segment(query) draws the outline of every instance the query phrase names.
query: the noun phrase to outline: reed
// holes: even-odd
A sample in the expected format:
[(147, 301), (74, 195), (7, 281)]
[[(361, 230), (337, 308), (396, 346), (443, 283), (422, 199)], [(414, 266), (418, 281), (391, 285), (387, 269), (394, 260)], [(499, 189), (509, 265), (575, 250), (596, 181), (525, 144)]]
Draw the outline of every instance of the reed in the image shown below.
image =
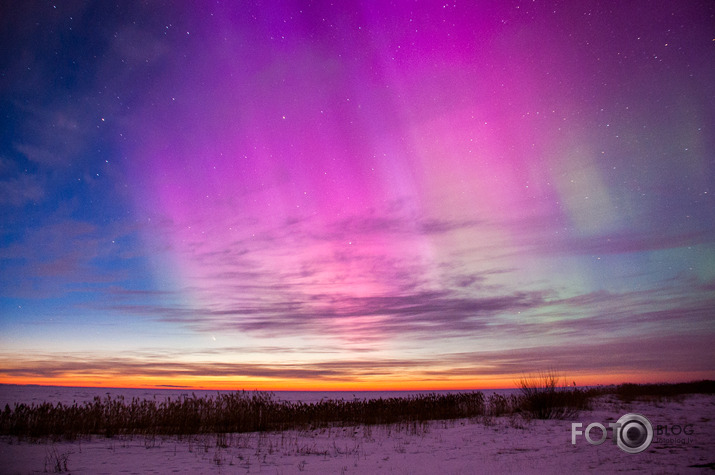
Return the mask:
[(715, 394), (715, 381), (711, 380), (702, 380), (693, 382), (679, 383), (637, 384), (628, 383), (619, 385), (612, 390), (622, 401), (630, 401), (638, 399), (654, 400), (676, 400), (687, 394)]
[(324, 427), (331, 425), (361, 425), (408, 423), (432, 420), (475, 417), (484, 413), (484, 396), (479, 392), (439, 395), (431, 394), (411, 397), (347, 401), (341, 400), (330, 400), (313, 403), (278, 401), (269, 393), (236, 392), (201, 398), (194, 396), (163, 401), (116, 398), (95, 398), (91, 403), (69, 405), (44, 403), (37, 405), (16, 404), (14, 408), (6, 406), (0, 415), (0, 434), (34, 438), (45, 437), (60, 437), (72, 439), (85, 435), (102, 435), (108, 437), (137, 434), (150, 435), (183, 435), (217, 433), (234, 433)]
[(326, 428), (337, 426), (363, 426), (399, 424), (416, 427), (426, 421), (481, 417), (482, 421), (501, 416), (545, 419), (563, 419), (575, 416), (578, 411), (590, 409), (592, 398), (605, 394), (614, 394), (625, 401), (640, 398), (676, 399), (683, 394), (696, 393), (715, 394), (715, 381), (701, 381), (689, 383), (637, 385), (633, 384), (585, 389), (559, 386), (559, 379), (555, 373), (547, 372), (520, 380), (521, 393), (507, 396), (495, 394), (486, 399), (481, 392), (458, 393), (441, 395), (431, 394), (398, 398), (384, 398), (360, 400), (326, 400), (315, 403), (293, 402), (276, 400), (272, 394), (263, 392), (239, 392), (219, 394), (212, 397), (182, 397), (160, 401), (135, 398), (129, 401), (122, 397), (95, 398), (90, 402), (69, 405), (47, 403), (6, 405), (0, 416), (0, 435), (36, 438), (51, 437), (72, 440), (82, 436), (99, 435), (112, 438), (117, 435), (175, 435), (180, 436)]
[(538, 419), (567, 419), (575, 417), (579, 411), (591, 409), (591, 399), (601, 394), (601, 390), (593, 389), (582, 389), (575, 386), (569, 387), (560, 385), (561, 378), (554, 370), (539, 373), (535, 376), (523, 376), (519, 382), (521, 397), (519, 401), (519, 408), (531, 417)]

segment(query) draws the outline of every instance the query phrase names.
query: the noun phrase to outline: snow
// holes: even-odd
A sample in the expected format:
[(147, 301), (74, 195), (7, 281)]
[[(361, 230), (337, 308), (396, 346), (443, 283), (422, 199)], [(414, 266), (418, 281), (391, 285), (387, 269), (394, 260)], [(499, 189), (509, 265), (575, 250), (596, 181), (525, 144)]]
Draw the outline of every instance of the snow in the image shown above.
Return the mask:
[[(11, 437), (0, 438), (0, 472), (11, 474), (52, 472), (56, 461), (65, 457), (69, 473), (143, 473), (261, 473), (278, 474), (301, 473), (375, 473), (416, 474), (517, 473), (567, 473), (632, 471), (646, 473), (694, 473), (709, 471), (708, 465), (715, 462), (714, 448), (715, 395), (693, 395), (674, 401), (624, 403), (609, 395), (598, 398), (592, 411), (584, 411), (574, 420), (528, 420), (512, 416), (381, 426), (336, 427), (314, 430), (179, 437), (97, 437), (69, 442), (51, 442), (35, 443)], [(656, 433), (649, 448), (638, 454), (628, 454), (612, 443), (610, 430), (606, 442), (598, 446), (590, 445), (582, 436), (572, 445), (571, 422), (581, 422), (584, 428), (594, 421), (606, 426), (626, 413), (641, 413), (650, 420)], [(657, 434), (658, 427), (669, 427), (669, 438)], [(686, 427), (690, 435), (671, 435)]]

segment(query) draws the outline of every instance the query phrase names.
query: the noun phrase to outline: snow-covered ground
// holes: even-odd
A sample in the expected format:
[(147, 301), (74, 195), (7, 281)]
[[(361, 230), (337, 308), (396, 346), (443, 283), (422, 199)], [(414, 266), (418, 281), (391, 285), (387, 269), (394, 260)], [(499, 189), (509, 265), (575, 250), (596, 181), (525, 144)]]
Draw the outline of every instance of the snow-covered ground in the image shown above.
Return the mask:
[[(597, 400), (593, 411), (582, 412), (575, 420), (524, 420), (519, 417), (500, 417), (450, 421), (436, 421), (415, 425), (342, 427), (314, 430), (196, 436), (180, 439), (176, 437), (119, 437), (111, 439), (96, 437), (79, 441), (34, 443), (7, 437), (0, 439), (0, 472), (11, 474), (53, 472), (58, 462), (71, 473), (157, 473), (260, 473), (277, 474), (300, 473), (393, 473), (401, 474), (532, 473), (561, 473), (634, 471), (645, 473), (688, 473), (711, 472), (715, 464), (715, 396), (691, 395), (677, 401), (622, 403), (613, 396), (604, 396)], [(582, 422), (582, 429), (595, 421), (607, 426), (627, 413), (640, 413), (649, 419), (655, 432), (653, 441), (648, 449), (638, 454), (626, 453), (612, 443), (610, 429), (606, 442), (597, 446), (589, 444), (582, 435), (572, 444), (572, 422)], [(598, 439), (601, 433), (595, 428), (590, 437)], [(668, 426), (669, 436), (664, 435), (664, 426)]]

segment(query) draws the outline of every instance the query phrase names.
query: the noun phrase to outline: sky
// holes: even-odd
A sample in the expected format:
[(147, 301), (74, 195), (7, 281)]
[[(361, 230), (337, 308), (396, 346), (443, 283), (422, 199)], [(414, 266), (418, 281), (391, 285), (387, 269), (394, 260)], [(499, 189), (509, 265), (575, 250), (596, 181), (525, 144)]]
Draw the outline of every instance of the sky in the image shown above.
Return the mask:
[(298, 0), (129, 2), (5, 1), (0, 26), (0, 372), (0, 383), (87, 386), (292, 390), (467, 389), (512, 387), (524, 375), (554, 370), (569, 384), (682, 381), (715, 377), (715, 4), (707, 1), (449, 1), (338, 2)]

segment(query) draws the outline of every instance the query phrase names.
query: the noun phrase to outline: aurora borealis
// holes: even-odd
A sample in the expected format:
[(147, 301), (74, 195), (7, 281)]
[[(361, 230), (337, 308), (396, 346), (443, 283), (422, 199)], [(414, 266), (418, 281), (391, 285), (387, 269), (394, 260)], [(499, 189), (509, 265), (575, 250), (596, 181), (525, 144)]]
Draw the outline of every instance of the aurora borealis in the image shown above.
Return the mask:
[(506, 387), (525, 373), (554, 368), (580, 384), (715, 378), (715, 129), (715, 7), (709, 2), (572, 1), (342, 2), (281, 0), (261, 2), (5, 2), (2, 26), (0, 173), (0, 382), (108, 386), (180, 386), (249, 389), (415, 389)]

